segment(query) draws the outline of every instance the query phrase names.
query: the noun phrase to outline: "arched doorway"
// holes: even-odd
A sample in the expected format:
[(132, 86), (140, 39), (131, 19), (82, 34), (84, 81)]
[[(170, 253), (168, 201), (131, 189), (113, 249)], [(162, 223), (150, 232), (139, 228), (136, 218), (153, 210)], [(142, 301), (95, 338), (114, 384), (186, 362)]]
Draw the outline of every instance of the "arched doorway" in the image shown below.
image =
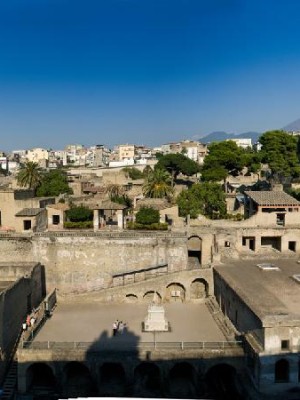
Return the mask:
[(49, 396), (49, 399), (56, 391), (56, 379), (52, 370), (50, 366), (45, 363), (34, 363), (27, 369), (26, 374), (27, 393), (37, 397), (42, 394)]
[(235, 368), (228, 364), (223, 363), (214, 366), (208, 370), (205, 376), (205, 382), (207, 387), (207, 391), (206, 396), (210, 398), (211, 397), (217, 400), (242, 400), (243, 398), (240, 394), (237, 388), (237, 376)]
[(185, 301), (185, 297), (186, 291), (185, 287), (181, 284), (177, 282), (172, 282), (174, 283), (170, 283), (166, 288), (166, 295), (165, 297), (167, 302), (183, 302)]
[(197, 278), (191, 283), (190, 290), (190, 298), (193, 299), (204, 299), (209, 296), (208, 295), (209, 288), (208, 283), (205, 279), (201, 278)]
[(202, 239), (198, 236), (191, 236), (188, 240), (187, 246), (188, 248), (188, 265), (189, 269), (200, 268), (202, 261)]
[(154, 300), (159, 303), (161, 303), (161, 296), (158, 292), (154, 291), (149, 291), (144, 294), (143, 299), (145, 302), (150, 303), (154, 301)]
[(71, 362), (66, 365), (64, 369), (63, 386), (63, 392), (66, 397), (88, 397), (93, 396), (97, 394), (96, 388), (89, 370), (85, 365), (79, 362)]
[(105, 362), (100, 368), (100, 386), (99, 391), (101, 396), (118, 397), (123, 397), (125, 392), (126, 382), (126, 377), (125, 372), (123, 367), (120, 363), (110, 362)]
[(275, 381), (276, 383), (280, 383), (289, 382), (289, 362), (285, 359), (279, 359), (275, 364)]
[(161, 376), (159, 368), (156, 364), (151, 363), (147, 362), (143, 362), (136, 367), (134, 373), (134, 397), (161, 397), (163, 396), (161, 384)]
[(195, 370), (193, 366), (186, 362), (181, 362), (177, 364), (170, 370), (168, 380), (168, 397), (179, 398), (198, 398), (197, 381), (197, 375)]

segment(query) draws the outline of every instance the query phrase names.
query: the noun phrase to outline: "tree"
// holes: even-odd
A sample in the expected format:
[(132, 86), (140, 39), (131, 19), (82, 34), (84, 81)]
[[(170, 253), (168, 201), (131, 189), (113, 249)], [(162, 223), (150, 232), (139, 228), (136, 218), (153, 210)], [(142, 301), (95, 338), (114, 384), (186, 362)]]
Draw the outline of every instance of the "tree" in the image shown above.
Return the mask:
[(158, 162), (155, 167), (155, 169), (164, 169), (168, 171), (172, 176), (174, 180), (180, 173), (181, 173), (187, 176), (191, 176), (194, 175), (200, 171), (200, 167), (199, 164), (184, 155), (185, 154), (178, 153), (174, 154), (168, 154), (160, 157)]
[(72, 194), (73, 192), (69, 186), (67, 180), (67, 176), (65, 172), (60, 169), (56, 169), (45, 173), (42, 177), (40, 185), (37, 189), (37, 196), (57, 196), (61, 194)]
[(143, 172), (141, 172), (138, 168), (134, 167), (126, 167), (122, 169), (122, 170), (127, 178), (129, 177), (130, 178), (133, 180), (142, 179), (144, 177)]
[(118, 196), (113, 196), (109, 199), (113, 202), (127, 206), (128, 208), (132, 208), (133, 202), (131, 198), (130, 198), (125, 194)]
[(242, 148), (238, 147), (234, 141), (225, 141), (221, 142), (212, 143), (209, 147), (209, 154), (205, 157), (202, 172), (202, 181), (218, 181), (223, 180), (229, 175), (237, 175), (242, 170), (245, 165), (245, 152)]
[(160, 219), (160, 215), (158, 210), (156, 210), (151, 207), (143, 207), (137, 212), (136, 217), (136, 221), (138, 224), (147, 225), (158, 223), (159, 223)]
[(123, 194), (124, 196), (124, 189), (121, 185), (117, 184), (108, 184), (106, 188), (106, 192), (111, 200), (116, 197), (121, 197)]
[(42, 168), (39, 167), (38, 163), (37, 163), (29, 161), (22, 165), (17, 174), (17, 180), (18, 184), (22, 187), (27, 187), (31, 189), (36, 189), (39, 185), (41, 181), (42, 177)]
[(181, 216), (185, 216), (190, 215), (191, 218), (197, 218), (198, 215), (201, 214), (213, 219), (217, 219), (222, 218), (226, 215), (226, 208), (225, 195), (220, 185), (216, 183), (208, 182), (200, 184), (198, 183), (193, 185), (190, 189), (182, 191), (178, 196), (176, 201), (179, 208), (179, 212)]
[(86, 207), (82, 205), (80, 206), (72, 206), (66, 213), (68, 221), (69, 220), (72, 222), (77, 222), (92, 221), (93, 219), (93, 211)]
[(143, 170), (143, 177), (147, 177), (149, 174), (150, 173), (154, 172), (153, 171), (153, 170), (150, 165), (146, 165), (144, 169)]
[(148, 175), (145, 179), (145, 182), (143, 186), (143, 193), (145, 197), (155, 198), (159, 198), (170, 197), (173, 193), (173, 188), (171, 182), (171, 177), (169, 173), (165, 170), (156, 168), (152, 172), (150, 171)]
[(267, 131), (259, 139), (262, 146), (261, 152), (262, 162), (267, 163), (271, 171), (273, 177), (277, 180), (281, 180), (285, 177), (290, 177), (294, 178), (300, 176), (299, 153), (299, 138), (291, 135), (281, 130)]

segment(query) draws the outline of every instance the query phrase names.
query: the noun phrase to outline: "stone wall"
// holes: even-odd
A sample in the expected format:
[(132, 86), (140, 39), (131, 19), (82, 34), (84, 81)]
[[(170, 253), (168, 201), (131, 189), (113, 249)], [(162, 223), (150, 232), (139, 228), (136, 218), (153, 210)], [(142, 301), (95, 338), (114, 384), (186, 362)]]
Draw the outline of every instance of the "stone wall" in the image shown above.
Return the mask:
[(80, 292), (91, 291), (110, 286), (112, 282), (112, 275), (121, 272), (126, 272), (160, 264), (167, 264), (170, 272), (187, 269), (187, 254), (186, 235), (179, 233), (138, 233), (126, 232), (114, 233), (110, 232), (104, 233), (79, 233), (48, 233), (29, 235), (0, 235), (0, 252), (2, 260), (9, 261), (37, 261), (46, 266), (46, 278), (48, 289), (56, 287), (63, 292)]
[(223, 312), (231, 321), (239, 332), (251, 332), (259, 341), (264, 348), (264, 331), (262, 327), (262, 324), (258, 316), (251, 310), (234, 290), (234, 288), (231, 288), (218, 272), (219, 271), (213, 270), (214, 280), (214, 294), (219, 305)]

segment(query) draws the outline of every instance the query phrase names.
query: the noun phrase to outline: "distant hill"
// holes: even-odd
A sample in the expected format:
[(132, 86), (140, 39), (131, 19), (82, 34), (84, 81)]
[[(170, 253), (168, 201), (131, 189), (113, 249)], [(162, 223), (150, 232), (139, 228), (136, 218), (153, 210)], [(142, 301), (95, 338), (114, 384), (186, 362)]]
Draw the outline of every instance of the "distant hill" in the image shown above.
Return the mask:
[(296, 120), (282, 128), (283, 130), (288, 131), (300, 131), (300, 118)]
[(221, 131), (217, 132), (213, 132), (203, 137), (198, 137), (197, 135), (197, 140), (198, 140), (202, 143), (207, 143), (220, 141), (224, 141), (228, 139), (231, 139), (236, 138), (234, 139), (243, 138), (251, 138), (253, 143), (257, 142), (259, 137), (260, 137), (261, 133), (255, 132), (247, 132), (238, 134), (228, 133)]

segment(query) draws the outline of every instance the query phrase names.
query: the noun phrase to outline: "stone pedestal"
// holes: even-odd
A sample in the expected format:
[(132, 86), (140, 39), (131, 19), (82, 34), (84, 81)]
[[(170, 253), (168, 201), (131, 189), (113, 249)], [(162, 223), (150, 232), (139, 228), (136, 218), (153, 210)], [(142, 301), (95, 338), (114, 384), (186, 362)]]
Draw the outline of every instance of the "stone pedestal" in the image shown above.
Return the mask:
[(150, 304), (148, 308), (148, 314), (144, 321), (144, 330), (148, 332), (163, 331), (167, 331), (169, 330), (169, 326), (168, 322), (165, 317), (165, 311), (163, 306), (154, 304)]

